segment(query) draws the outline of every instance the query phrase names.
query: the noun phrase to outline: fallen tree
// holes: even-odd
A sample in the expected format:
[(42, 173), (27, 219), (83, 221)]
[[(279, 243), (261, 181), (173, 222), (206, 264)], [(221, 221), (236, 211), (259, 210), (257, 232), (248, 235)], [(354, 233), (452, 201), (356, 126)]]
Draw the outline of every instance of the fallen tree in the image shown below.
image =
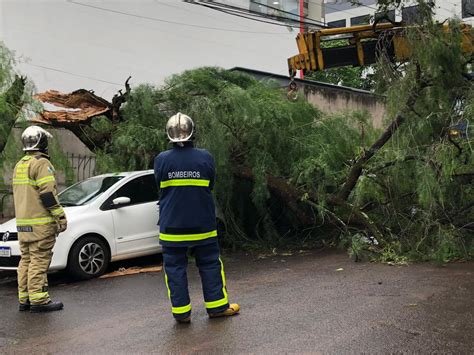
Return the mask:
[(468, 197), (472, 191), (472, 181), (465, 177), (473, 172), (469, 139), (453, 138), (447, 134), (453, 124), (472, 120), (472, 82), (465, 79), (466, 59), (459, 48), (458, 33), (454, 22), (452, 33), (441, 33), (433, 26), (413, 34), (414, 52), (413, 61), (397, 68), (390, 63), (380, 63), (386, 86), (388, 113), (392, 118), (384, 130), (374, 130), (366, 113), (326, 116), (303, 101), (288, 102), (283, 93), (270, 83), (261, 83), (247, 76), (214, 68), (202, 68), (171, 77), (163, 87), (142, 85), (133, 90), (121, 112), (124, 118), (119, 125), (112, 124), (110, 119), (103, 116), (90, 126), (99, 134), (114, 131), (107, 149), (98, 153), (103, 171), (149, 168), (156, 153), (168, 147), (163, 128), (168, 117), (178, 111), (185, 112), (195, 119), (198, 127), (197, 144), (208, 148), (216, 157), (219, 176), (216, 196), (232, 224), (226, 241), (232, 245), (262, 244), (271, 247), (294, 244), (307, 245), (322, 239), (340, 240), (349, 245), (362, 234), (370, 240), (378, 240), (376, 249), (385, 260), (401, 258), (436, 258), (444, 260), (471, 255), (473, 210)]
[[(469, 133), (453, 127), (467, 127), (472, 123), (474, 95), (465, 64), (473, 60), (465, 57), (459, 47), (457, 24), (452, 23), (453, 32), (440, 32), (435, 25), (413, 33), (413, 61), (398, 67), (382, 60), (377, 70), (387, 99), (388, 122), (384, 130), (375, 130), (366, 111), (338, 115), (324, 115), (303, 100), (289, 101), (278, 86), (270, 82), (262, 83), (246, 75), (214, 68), (201, 68), (170, 77), (164, 86), (141, 85), (131, 90), (126, 81), (126, 94), (119, 93), (111, 103), (95, 100), (104, 107), (78, 123), (55, 120), (52, 124), (74, 130), (97, 155), (99, 169), (105, 172), (151, 168), (154, 155), (168, 147), (164, 128), (167, 118), (179, 111), (188, 113), (197, 123), (197, 145), (209, 149), (216, 159), (218, 174), (216, 197), (227, 218), (229, 231), (224, 242), (234, 247), (306, 247), (326, 243), (347, 245), (354, 253), (363, 254), (362, 242), (383, 261), (398, 261), (412, 258), (448, 260), (471, 257), (473, 249), (473, 230), (472, 177), (474, 173)], [(92, 93), (80, 91), (74, 93), (91, 97)]]

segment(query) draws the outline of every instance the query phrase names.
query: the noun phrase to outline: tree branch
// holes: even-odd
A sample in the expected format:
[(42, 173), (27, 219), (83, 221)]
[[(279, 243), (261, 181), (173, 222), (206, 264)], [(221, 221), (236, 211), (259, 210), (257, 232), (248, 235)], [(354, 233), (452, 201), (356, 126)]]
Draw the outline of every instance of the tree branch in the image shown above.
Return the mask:
[(406, 117), (406, 113), (411, 111), (416, 103), (422, 89), (427, 86), (426, 82), (422, 81), (420, 77), (420, 69), (418, 69), (417, 80), (416, 79), (417, 84), (413, 87), (406, 101), (404, 108), (399, 112), (386, 130), (382, 134), (372, 145), (372, 146), (359, 157), (352, 166), (346, 180), (337, 197), (343, 200), (347, 200), (355, 186), (362, 172), (363, 168), (367, 161), (375, 155), (391, 138), (398, 129), (405, 121)]

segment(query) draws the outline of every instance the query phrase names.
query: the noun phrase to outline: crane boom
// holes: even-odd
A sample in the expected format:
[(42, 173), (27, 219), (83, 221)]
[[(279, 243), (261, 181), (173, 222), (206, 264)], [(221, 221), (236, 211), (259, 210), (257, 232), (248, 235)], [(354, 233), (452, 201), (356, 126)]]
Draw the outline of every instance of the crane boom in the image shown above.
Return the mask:
[[(294, 77), (298, 69), (304, 72), (320, 71), (329, 68), (345, 66), (364, 66), (376, 63), (378, 54), (382, 51), (391, 60), (397, 62), (407, 61), (410, 57), (411, 53), (409, 42), (407, 38), (407, 26), (388, 23), (365, 25), (330, 29), (299, 33), (296, 38), (299, 54), (288, 59), (288, 65), (290, 77)], [(474, 34), (471, 26), (463, 24), (461, 29), (462, 33), (462, 50), (466, 53), (473, 53), (474, 45), (473, 46)], [(323, 41), (347, 39), (349, 44), (328, 48), (321, 45)], [(444, 31), (449, 31), (448, 25), (443, 25)]]

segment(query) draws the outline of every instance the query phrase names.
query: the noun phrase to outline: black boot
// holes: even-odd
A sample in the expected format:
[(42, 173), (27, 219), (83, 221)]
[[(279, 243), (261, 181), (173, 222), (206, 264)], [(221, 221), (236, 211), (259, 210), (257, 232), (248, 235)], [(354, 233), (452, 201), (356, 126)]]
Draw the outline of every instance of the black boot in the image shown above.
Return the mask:
[(20, 312), (29, 311), (30, 309), (30, 305), (29, 301), (26, 303), (19, 303), (19, 310)]
[(31, 305), (30, 310), (31, 313), (50, 312), (57, 311), (63, 309), (63, 303), (58, 301), (50, 301), (50, 302), (46, 304), (36, 305)]

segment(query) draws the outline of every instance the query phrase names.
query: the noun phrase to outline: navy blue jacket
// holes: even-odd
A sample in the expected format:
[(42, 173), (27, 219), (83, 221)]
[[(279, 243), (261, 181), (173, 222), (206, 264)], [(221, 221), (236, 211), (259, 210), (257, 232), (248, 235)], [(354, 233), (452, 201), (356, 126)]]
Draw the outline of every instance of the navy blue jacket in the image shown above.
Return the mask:
[(156, 181), (160, 189), (160, 218), (159, 222), (160, 230), (160, 244), (164, 246), (188, 246), (208, 244), (216, 241), (217, 234), (215, 208), (212, 192), (215, 180), (215, 165), (213, 157), (207, 150), (194, 148), (191, 142), (186, 142), (182, 148), (175, 144), (172, 149), (162, 152), (155, 158), (154, 169)]

